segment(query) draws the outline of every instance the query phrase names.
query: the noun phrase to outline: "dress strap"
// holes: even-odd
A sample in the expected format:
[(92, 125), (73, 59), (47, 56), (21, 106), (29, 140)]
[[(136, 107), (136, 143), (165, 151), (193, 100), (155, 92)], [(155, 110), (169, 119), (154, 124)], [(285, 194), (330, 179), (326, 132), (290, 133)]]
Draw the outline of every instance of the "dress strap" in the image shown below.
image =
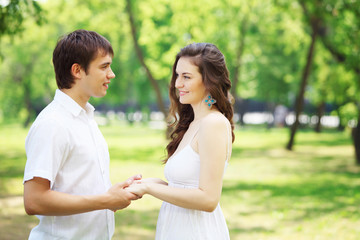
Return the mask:
[[(226, 124), (227, 128), (227, 134), (228, 138), (227, 143), (227, 147), (226, 162), (228, 162), (231, 156), (232, 142), (232, 137), (230, 124)], [(200, 124), (199, 127), (196, 129), (191, 137), (190, 143), (191, 145), (193, 141), (200, 128)]]
[(190, 139), (190, 143), (191, 145), (196, 135), (199, 131), (200, 127), (200, 123), (197, 129), (196, 129)]

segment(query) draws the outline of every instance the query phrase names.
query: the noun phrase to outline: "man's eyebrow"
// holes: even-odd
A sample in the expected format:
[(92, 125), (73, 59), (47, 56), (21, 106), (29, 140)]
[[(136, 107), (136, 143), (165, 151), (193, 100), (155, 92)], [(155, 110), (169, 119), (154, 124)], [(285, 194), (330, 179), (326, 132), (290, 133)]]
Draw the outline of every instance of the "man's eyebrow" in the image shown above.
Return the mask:
[(110, 62), (103, 62), (105, 63), (101, 63), (100, 66), (104, 66), (109, 65), (112, 63)]

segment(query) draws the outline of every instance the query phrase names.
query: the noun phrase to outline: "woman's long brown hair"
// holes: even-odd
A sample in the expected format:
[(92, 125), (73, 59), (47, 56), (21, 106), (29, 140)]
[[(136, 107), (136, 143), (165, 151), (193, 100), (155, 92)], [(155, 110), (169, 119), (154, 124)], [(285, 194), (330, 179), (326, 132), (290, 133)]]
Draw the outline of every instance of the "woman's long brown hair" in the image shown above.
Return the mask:
[(232, 132), (232, 143), (235, 137), (233, 132), (234, 128), (233, 119), (233, 105), (232, 107), (233, 98), (229, 91), (231, 87), (231, 82), (229, 78), (229, 72), (227, 68), (224, 56), (214, 44), (206, 43), (193, 43), (182, 48), (176, 57), (172, 70), (172, 75), (169, 92), (171, 106), (170, 104), (169, 116), (172, 120), (171, 127), (174, 129), (170, 136), (171, 141), (166, 147), (168, 155), (164, 162), (165, 163), (173, 155), (177, 148), (194, 117), (194, 113), (190, 104), (181, 104), (175, 87), (175, 83), (177, 76), (176, 71), (177, 63), (181, 57), (190, 57), (195, 65), (198, 67), (202, 77), (203, 83), (206, 89), (216, 101), (215, 105), (220, 112), (228, 119), (231, 124)]

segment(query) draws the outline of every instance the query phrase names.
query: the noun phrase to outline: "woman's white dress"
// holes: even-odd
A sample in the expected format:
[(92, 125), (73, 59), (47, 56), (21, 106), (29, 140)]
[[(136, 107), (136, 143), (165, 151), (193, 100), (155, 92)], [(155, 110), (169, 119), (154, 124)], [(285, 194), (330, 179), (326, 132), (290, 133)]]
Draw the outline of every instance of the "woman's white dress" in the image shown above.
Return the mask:
[[(156, 230), (156, 240), (225, 240), (230, 239), (227, 225), (219, 203), (214, 212), (208, 212), (183, 208), (163, 201), (158, 218)], [(169, 186), (181, 188), (198, 188), (200, 173), (200, 159), (199, 154), (194, 151), (189, 143), (188, 145), (170, 158), (168, 160), (165, 166), (164, 173)], [(230, 156), (230, 150), (228, 149), (227, 158)], [(229, 160), (226, 158), (225, 169)], [(229, 146), (231, 147), (231, 140)]]

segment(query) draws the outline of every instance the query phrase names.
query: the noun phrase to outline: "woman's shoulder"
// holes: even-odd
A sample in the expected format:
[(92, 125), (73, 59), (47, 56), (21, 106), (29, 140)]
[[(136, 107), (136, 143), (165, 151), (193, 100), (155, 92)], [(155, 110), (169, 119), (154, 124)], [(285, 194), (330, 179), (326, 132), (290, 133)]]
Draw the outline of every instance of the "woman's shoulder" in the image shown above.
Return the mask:
[(218, 112), (213, 112), (204, 117), (204, 118), (202, 122), (202, 127), (206, 128), (210, 127), (211, 128), (225, 128), (230, 125), (230, 123), (229, 121), (222, 113)]
[(229, 135), (229, 133), (230, 129), (231, 129), (229, 120), (221, 113), (219, 112), (215, 112), (208, 114), (203, 120), (200, 126), (198, 140), (198, 142), (202, 142), (204, 144), (208, 146), (212, 146), (214, 144), (218, 144), (217, 146), (221, 146), (219, 144), (226, 143), (226, 140)]

